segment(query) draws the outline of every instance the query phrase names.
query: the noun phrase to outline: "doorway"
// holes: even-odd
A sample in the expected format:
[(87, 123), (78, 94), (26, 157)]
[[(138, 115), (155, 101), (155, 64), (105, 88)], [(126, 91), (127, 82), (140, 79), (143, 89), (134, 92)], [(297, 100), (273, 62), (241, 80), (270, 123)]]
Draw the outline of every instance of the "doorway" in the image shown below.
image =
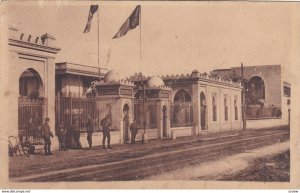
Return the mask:
[(129, 130), (130, 122), (129, 111), (130, 111), (128, 103), (127, 105), (126, 103), (123, 107), (123, 137), (124, 143), (126, 143), (130, 140), (129, 135)]
[(162, 110), (163, 114), (163, 137), (167, 137), (167, 109), (166, 105), (164, 105)]
[(200, 126), (201, 124), (201, 130), (205, 130), (207, 129), (206, 122), (206, 113), (207, 115), (206, 101), (205, 96), (203, 92), (201, 92), (200, 97), (200, 121), (201, 119), (200, 124), (201, 122)]

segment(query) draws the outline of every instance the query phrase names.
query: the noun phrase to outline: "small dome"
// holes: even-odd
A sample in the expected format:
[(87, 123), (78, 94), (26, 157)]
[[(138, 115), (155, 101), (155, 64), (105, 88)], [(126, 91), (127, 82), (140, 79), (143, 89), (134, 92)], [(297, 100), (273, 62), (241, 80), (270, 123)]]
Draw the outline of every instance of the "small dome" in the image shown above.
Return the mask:
[(108, 71), (104, 78), (104, 82), (107, 83), (114, 82), (118, 82), (120, 79), (120, 74), (114, 70), (110, 70), (109, 73)]
[(198, 73), (200, 72), (196, 69), (195, 69), (191, 72), (194, 73)]
[(147, 83), (147, 87), (153, 88), (154, 87), (158, 87), (165, 86), (164, 82), (163, 81), (160, 77), (154, 76), (150, 78)]

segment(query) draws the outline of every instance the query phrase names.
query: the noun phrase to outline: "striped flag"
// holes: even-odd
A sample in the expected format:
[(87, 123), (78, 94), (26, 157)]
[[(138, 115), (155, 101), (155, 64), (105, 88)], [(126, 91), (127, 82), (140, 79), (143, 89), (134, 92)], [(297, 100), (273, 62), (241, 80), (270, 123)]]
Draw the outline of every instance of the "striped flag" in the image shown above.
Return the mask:
[(92, 19), (93, 19), (93, 15), (96, 11), (97, 13), (98, 7), (98, 5), (91, 5), (90, 8), (89, 12), (88, 19), (86, 26), (83, 33), (88, 33), (90, 31)]
[(115, 35), (113, 38), (114, 39), (119, 38), (125, 35), (126, 35), (127, 32), (135, 28), (139, 25), (140, 19), (140, 15), (141, 7), (139, 4), (134, 10), (129, 17), (124, 23), (119, 30)]

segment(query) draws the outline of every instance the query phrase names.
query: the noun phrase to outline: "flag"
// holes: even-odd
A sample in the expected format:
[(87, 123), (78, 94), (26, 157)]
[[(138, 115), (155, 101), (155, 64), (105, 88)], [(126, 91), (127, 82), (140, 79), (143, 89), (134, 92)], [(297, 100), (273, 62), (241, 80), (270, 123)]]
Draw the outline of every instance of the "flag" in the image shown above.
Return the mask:
[(90, 8), (89, 12), (88, 19), (86, 26), (84, 30), (84, 33), (88, 33), (90, 30), (91, 24), (93, 17), (93, 15), (96, 11), (97, 13), (98, 7), (98, 5), (91, 5)]
[(113, 38), (114, 39), (119, 38), (125, 35), (128, 31), (133, 29), (137, 27), (135, 26), (138, 26), (140, 21), (140, 14), (141, 8), (139, 4), (131, 14), (129, 17), (123, 24), (119, 30), (115, 35)]

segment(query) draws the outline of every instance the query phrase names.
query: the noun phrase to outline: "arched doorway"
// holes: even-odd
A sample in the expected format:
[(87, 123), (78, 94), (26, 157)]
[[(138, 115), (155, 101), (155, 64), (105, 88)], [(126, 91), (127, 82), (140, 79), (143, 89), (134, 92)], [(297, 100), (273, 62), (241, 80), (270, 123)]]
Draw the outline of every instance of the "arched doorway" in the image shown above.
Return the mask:
[(129, 113), (130, 109), (128, 104), (126, 103), (123, 107), (123, 137), (124, 143), (126, 143), (130, 140), (129, 136), (129, 132), (130, 120)]
[(262, 78), (258, 76), (253, 76), (253, 77), (249, 79), (248, 84), (247, 93), (246, 98), (247, 96), (247, 104), (253, 105), (257, 104), (261, 104), (265, 98), (265, 86), (264, 82)]
[(44, 117), (46, 116), (45, 112), (45, 108), (44, 92), (44, 88), (42, 80), (38, 72), (31, 68), (29, 68), (23, 72), (19, 78), (19, 87), (18, 110), (18, 132), (20, 137), (25, 137), (29, 141), (33, 143), (37, 142), (42, 139), (41, 127)]
[(203, 92), (201, 92), (200, 95), (200, 116), (201, 130), (205, 130), (207, 129), (206, 124), (206, 110), (207, 112), (206, 105), (206, 101), (205, 96)]
[(166, 105), (164, 105), (162, 110), (163, 114), (163, 119), (162, 117), (163, 123), (163, 137), (167, 137), (167, 109)]
[[(264, 118), (270, 116), (274, 117), (273, 116), (273, 112), (277, 112), (275, 107), (274, 110), (269, 116), (266, 112), (271, 111), (267, 109), (269, 108), (265, 108), (265, 84), (262, 78), (258, 76), (254, 76), (249, 79), (247, 86), (246, 93), (245, 98), (246, 96), (246, 118), (255, 119)], [(269, 104), (270, 107), (273, 104)]]

